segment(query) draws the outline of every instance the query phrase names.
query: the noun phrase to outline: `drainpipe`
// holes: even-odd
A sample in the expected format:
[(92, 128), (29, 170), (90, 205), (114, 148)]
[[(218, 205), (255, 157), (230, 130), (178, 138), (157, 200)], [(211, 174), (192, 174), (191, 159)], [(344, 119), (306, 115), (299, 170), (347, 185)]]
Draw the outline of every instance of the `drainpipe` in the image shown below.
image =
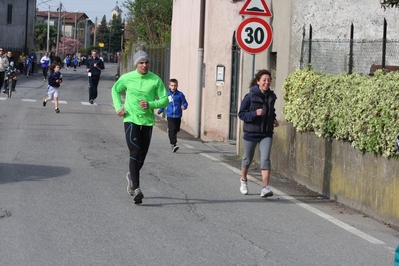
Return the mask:
[(200, 12), (199, 35), (198, 57), (197, 74), (197, 80), (196, 99), (196, 103), (195, 126), (195, 132), (194, 137), (196, 138), (200, 138), (201, 120), (201, 114), (202, 84), (202, 75), (203, 65), (204, 43), (204, 30), (205, 16), (205, 12), (206, 0), (201, 0)]

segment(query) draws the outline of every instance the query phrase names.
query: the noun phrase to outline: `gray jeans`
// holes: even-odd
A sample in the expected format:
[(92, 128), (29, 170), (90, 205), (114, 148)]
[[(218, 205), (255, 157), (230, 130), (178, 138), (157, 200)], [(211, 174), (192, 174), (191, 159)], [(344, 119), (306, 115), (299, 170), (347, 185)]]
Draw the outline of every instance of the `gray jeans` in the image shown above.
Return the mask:
[[(272, 137), (267, 137), (262, 139), (259, 143), (260, 153), (261, 156), (260, 161), (261, 170), (270, 170), (270, 155), (272, 143)], [(257, 146), (258, 142), (254, 142), (245, 140), (243, 138), (243, 144), (244, 152), (242, 162), (242, 168), (249, 168), (254, 156), (256, 146)]]

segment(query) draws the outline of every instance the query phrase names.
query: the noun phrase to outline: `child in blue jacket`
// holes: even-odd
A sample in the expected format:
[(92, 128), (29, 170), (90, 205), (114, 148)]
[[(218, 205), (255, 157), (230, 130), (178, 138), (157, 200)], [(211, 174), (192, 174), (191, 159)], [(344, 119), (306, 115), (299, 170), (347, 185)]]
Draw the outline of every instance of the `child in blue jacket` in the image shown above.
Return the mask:
[(55, 113), (60, 113), (60, 111), (58, 107), (58, 102), (59, 94), (58, 90), (62, 81), (62, 75), (60, 71), (60, 65), (54, 65), (54, 64), (50, 66), (50, 73), (48, 77), (47, 95), (49, 95), (47, 97), (42, 100), (43, 107), (45, 107), (47, 103), (47, 101), (50, 101), (54, 99), (55, 109)]
[(29, 77), (31, 70), (31, 65), (32, 61), (30, 57), (28, 55), (24, 60), (24, 73), (25, 73), (27, 78)]
[(73, 61), (74, 71), (76, 71), (76, 69), (79, 63), (79, 60), (77, 56), (75, 56), (72, 61)]
[[(178, 90), (178, 83), (177, 79), (170, 79), (169, 84), (169, 88), (168, 93), (169, 105), (165, 108), (167, 108), (166, 114), (168, 123), (168, 134), (171, 146), (172, 146), (172, 152), (174, 153), (180, 148), (177, 145), (177, 134), (180, 130), (182, 111), (187, 109), (188, 105), (185, 96), (182, 92)], [(160, 108), (157, 113), (160, 114), (164, 111), (164, 108)]]

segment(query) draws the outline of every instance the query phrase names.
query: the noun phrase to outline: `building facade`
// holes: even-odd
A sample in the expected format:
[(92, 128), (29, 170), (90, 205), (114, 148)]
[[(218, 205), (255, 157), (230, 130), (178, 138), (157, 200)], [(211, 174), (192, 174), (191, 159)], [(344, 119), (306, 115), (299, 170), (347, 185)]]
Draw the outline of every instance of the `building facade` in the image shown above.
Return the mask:
[(0, 33), (2, 37), (0, 45), (4, 47), (22, 52), (27, 52), (34, 48), (34, 30), (35, 20), (36, 0), (4, 0), (0, 2), (0, 20), (3, 20), (0, 24)]
[[(48, 11), (44, 11), (36, 10), (36, 22), (40, 23), (38, 22), (47, 23), (48, 20), (50, 26), (59, 27), (60, 36), (62, 37), (76, 39), (80, 44), (77, 50), (79, 50), (79, 47), (89, 46), (93, 45), (93, 40), (92, 36), (94, 33), (95, 24), (93, 22), (85, 13), (77, 11), (75, 12), (68, 12), (64, 11), (60, 12)], [(60, 53), (64, 54), (63, 53), (61, 44)], [(54, 48), (55, 47), (50, 47), (50, 50)]]

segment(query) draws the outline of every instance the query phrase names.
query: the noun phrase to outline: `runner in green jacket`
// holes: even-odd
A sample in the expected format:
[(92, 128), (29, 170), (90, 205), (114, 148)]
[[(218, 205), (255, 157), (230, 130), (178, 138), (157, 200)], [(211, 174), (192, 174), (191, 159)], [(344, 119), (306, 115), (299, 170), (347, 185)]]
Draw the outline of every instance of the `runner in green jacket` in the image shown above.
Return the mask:
[[(149, 56), (143, 51), (139, 51), (134, 55), (133, 59), (136, 70), (122, 75), (114, 85), (111, 92), (114, 106), (118, 116), (123, 117), (127, 145), (130, 152), (129, 171), (126, 176), (128, 183), (127, 192), (133, 196), (135, 204), (141, 204), (144, 196), (141, 191), (139, 179), (140, 175), (140, 170), (143, 165), (150, 145), (152, 133), (152, 129), (155, 123), (154, 109), (162, 108), (168, 105), (167, 91), (161, 79), (155, 74), (148, 70), (149, 64)], [(122, 91), (126, 93), (124, 104), (122, 103), (121, 96)]]

